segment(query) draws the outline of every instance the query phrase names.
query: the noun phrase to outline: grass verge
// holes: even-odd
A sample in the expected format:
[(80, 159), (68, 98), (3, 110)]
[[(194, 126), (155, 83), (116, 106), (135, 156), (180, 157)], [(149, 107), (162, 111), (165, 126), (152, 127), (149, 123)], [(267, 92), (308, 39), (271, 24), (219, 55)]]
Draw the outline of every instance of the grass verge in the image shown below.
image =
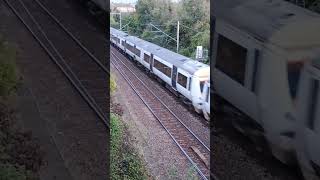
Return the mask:
[(16, 94), (16, 88), (18, 83), (17, 68), (15, 62), (15, 49), (9, 46), (9, 43), (3, 39), (0, 34), (0, 180), (34, 180), (39, 179), (38, 171), (42, 162), (42, 154), (39, 146), (32, 137), (31, 132), (23, 132), (18, 128), (17, 128), (15, 112), (10, 105), (10, 95)]
[(130, 145), (129, 135), (127, 134), (125, 125), (121, 121), (119, 116), (115, 114), (111, 114), (110, 122), (111, 126), (111, 146), (110, 157), (111, 161), (110, 165), (111, 171), (111, 178), (109, 179), (116, 180), (120, 179), (141, 180), (148, 178), (143, 162), (134, 150)]

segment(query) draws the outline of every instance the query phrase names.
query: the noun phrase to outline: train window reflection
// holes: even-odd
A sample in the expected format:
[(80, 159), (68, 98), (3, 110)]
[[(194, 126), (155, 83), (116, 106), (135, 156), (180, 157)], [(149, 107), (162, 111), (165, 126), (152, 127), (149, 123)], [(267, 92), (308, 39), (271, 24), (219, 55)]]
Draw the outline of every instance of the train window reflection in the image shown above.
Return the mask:
[(187, 77), (180, 73), (178, 73), (178, 84), (179, 84), (185, 88), (187, 88)]
[(218, 44), (216, 61), (216, 65), (217, 69), (218, 69), (230, 77), (243, 85), (244, 85), (245, 73), (246, 69), (246, 65), (247, 49), (243, 47), (229, 39), (221, 35), (219, 35), (218, 40)]
[(303, 67), (304, 63), (303, 61), (300, 61), (296, 62), (290, 62), (287, 64), (288, 80), (290, 92), (292, 99), (295, 99), (297, 92), (301, 71)]
[(148, 63), (149, 63), (150, 56), (149, 55), (144, 53), (144, 59), (143, 60)]
[(203, 92), (203, 88), (206, 81), (200, 81), (200, 88), (201, 94)]
[(155, 59), (154, 60), (154, 67), (164, 74), (169, 77), (171, 77), (171, 68)]

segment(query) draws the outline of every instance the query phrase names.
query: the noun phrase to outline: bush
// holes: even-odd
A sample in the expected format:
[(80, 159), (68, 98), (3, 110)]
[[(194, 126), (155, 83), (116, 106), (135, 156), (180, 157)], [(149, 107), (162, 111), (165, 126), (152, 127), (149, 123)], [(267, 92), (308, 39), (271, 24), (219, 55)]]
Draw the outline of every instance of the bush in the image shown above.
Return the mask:
[(120, 117), (114, 114), (111, 114), (110, 122), (111, 126), (111, 140), (110, 142), (111, 146), (110, 157), (111, 161), (110, 165), (111, 169), (111, 175), (110, 179), (123, 179), (140, 180), (147, 179), (146, 171), (144, 166), (139, 156), (137, 156), (133, 149), (128, 145), (128, 142), (125, 142), (125, 136), (127, 136), (125, 129), (125, 125), (121, 123)]
[(37, 179), (37, 178), (33, 176), (31, 171), (27, 170), (22, 166), (20, 166), (16, 167), (10, 164), (3, 164), (5, 165), (0, 165), (0, 179), (3, 180), (28, 180)]
[(15, 62), (15, 50), (11, 47), (8, 44), (0, 35), (0, 96), (2, 96), (9, 95), (12, 90), (14, 90), (17, 84), (17, 72)]
[(116, 91), (117, 87), (116, 81), (115, 80), (113, 76), (111, 74), (110, 79), (110, 93), (112, 94)]
[(119, 117), (114, 114), (111, 114), (110, 122), (111, 128), (111, 139), (110, 143), (111, 147), (110, 154), (110, 160), (111, 160), (110, 164), (111, 174), (111, 178), (109, 179), (119, 179), (120, 177), (118, 167), (118, 161), (120, 158), (121, 139), (122, 138), (121, 133), (122, 135), (122, 127), (120, 123), (119, 122)]

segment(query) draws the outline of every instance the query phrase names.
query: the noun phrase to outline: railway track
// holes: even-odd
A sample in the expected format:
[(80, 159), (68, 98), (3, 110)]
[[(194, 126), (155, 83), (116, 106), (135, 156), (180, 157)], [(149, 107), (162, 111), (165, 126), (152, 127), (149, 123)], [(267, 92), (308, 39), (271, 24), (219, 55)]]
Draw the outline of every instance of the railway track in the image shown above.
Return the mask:
[[(138, 63), (131, 61), (123, 61), (145, 84), (148, 84), (148, 88), (156, 94), (165, 104), (167, 106), (171, 109), (174, 114), (186, 124), (200, 139), (208, 148), (210, 145), (210, 131), (209, 122), (206, 121), (203, 116), (195, 112), (192, 105), (190, 106), (183, 101), (185, 101), (184, 97), (179, 97), (183, 95), (177, 95), (168, 89), (172, 87), (168, 87), (162, 83), (158, 83), (157, 78), (150, 77), (150, 73), (146, 71), (146, 68), (142, 65)], [(111, 49), (118, 57), (123, 58), (127, 58), (120, 52), (116, 48), (112, 47)]]
[(198, 172), (202, 179), (218, 179), (212, 174), (210, 174), (210, 149), (188, 128), (172, 111), (147, 85), (126, 65), (125, 61), (128, 61), (120, 58), (111, 49), (110, 54), (110, 61), (128, 83), (130, 86), (148, 108), (154, 116), (160, 123), (174, 141), (176, 144)]
[(55, 63), (77, 91), (97, 115), (102, 122), (103, 122), (107, 129), (109, 129), (109, 123), (107, 114), (109, 105), (107, 102), (107, 94), (108, 90), (107, 77), (109, 77), (109, 71), (101, 60), (97, 59), (61, 22), (40, 2), (37, 0), (19, 0), (13, 1), (3, 0), (28, 30), (43, 49), (54, 63)]

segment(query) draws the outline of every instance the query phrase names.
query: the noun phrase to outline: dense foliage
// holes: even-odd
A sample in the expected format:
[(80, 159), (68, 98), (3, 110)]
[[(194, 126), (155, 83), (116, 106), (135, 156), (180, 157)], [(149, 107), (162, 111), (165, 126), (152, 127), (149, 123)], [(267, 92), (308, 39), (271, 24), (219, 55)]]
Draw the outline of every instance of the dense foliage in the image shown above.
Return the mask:
[(16, 95), (16, 88), (18, 81), (18, 77), (17, 68), (15, 62), (15, 49), (11, 47), (7, 41), (0, 35), (0, 180), (34, 180), (39, 179), (39, 171), (40, 167), (43, 162), (42, 158), (43, 154), (37, 141), (32, 136), (31, 132), (25, 132), (16, 126), (17, 120), (16, 112), (12, 106), (12, 99), (11, 95)]
[[(196, 46), (202, 46), (206, 49), (209, 49), (210, 27), (210, 12), (210, 0), (181, 0), (177, 2), (174, 2), (170, 0), (138, 0), (136, 6), (136, 13), (130, 14), (122, 14), (122, 26), (124, 30), (131, 34), (169, 49), (176, 52), (176, 42), (172, 40), (176, 38), (177, 24), (178, 20), (180, 23), (180, 40), (179, 53), (192, 58), (195, 58)], [(305, 7), (316, 12), (320, 12), (320, 0), (305, 0)], [(110, 22), (112, 27), (119, 28), (119, 16), (110, 16)], [(151, 26), (150, 23), (154, 25), (172, 37), (172, 39), (162, 33), (158, 32), (156, 28)], [(295, 3), (295, 0), (286, 0)]]
[[(209, 49), (210, 26), (209, 23), (209, 0), (197, 1), (199, 0), (181, 0), (177, 2), (173, 2), (170, 0), (138, 0), (136, 6), (136, 12), (128, 15), (124, 15), (122, 19), (123, 30), (126, 30), (130, 34), (141, 37), (141, 38), (176, 52), (176, 41), (172, 40), (176, 38), (177, 26), (177, 22), (180, 21), (180, 32), (179, 34), (180, 38), (179, 53), (192, 58), (195, 58), (196, 46), (202, 46), (206, 49)], [(116, 16), (111, 16), (110, 22), (112, 27), (119, 28), (118, 17)], [(154, 27), (153, 28), (152, 24), (173, 38), (171, 38), (160, 32)]]

